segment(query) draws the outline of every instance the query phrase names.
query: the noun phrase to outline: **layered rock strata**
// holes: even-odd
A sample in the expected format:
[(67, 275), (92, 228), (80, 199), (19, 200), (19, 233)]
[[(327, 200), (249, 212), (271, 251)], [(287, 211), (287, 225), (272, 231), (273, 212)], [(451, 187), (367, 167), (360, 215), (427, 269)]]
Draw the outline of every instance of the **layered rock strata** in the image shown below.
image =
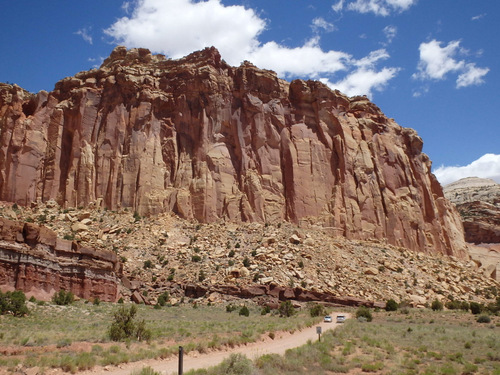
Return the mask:
[(348, 97), (318, 82), (297, 80), (290, 83), (277, 78), (274, 72), (259, 69), (247, 62), (236, 68), (226, 64), (214, 47), (197, 52), (179, 60), (170, 60), (143, 49), (117, 47), (99, 69), (83, 72), (58, 82), (54, 91), (32, 95), (15, 86), (3, 85), (0, 89), (0, 199), (25, 205), (33, 201), (55, 199), (63, 208), (99, 204), (111, 209), (128, 207), (142, 215), (171, 211), (184, 218), (207, 222), (220, 220), (274, 223), (285, 220), (300, 224), (311, 222), (333, 228), (334, 234), (351, 239), (381, 239), (413, 250), (467, 257), (459, 215), (443, 196), (441, 187), (430, 171), (431, 163), (422, 150), (422, 141), (415, 131), (398, 125), (365, 97)]
[(0, 290), (23, 290), (27, 295), (46, 300), (59, 290), (71, 291), (76, 296), (87, 299), (98, 298), (103, 301), (116, 301), (118, 293), (118, 277), (121, 271), (121, 266), (114, 253), (106, 251), (98, 251), (80, 246), (74, 242), (58, 238), (54, 232), (42, 226), (0, 218)]

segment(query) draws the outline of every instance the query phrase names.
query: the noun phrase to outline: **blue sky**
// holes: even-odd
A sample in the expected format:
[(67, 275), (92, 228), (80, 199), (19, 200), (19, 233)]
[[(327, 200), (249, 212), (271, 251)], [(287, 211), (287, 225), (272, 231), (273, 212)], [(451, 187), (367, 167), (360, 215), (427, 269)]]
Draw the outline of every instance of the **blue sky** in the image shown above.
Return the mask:
[(443, 185), (466, 176), (490, 177), (500, 183), (500, 146), (498, 140), (500, 97), (500, 44), (497, 40), (500, 2), (496, 0), (214, 0), (203, 1), (183, 0), (91, 0), (81, 1), (53, 0), (46, 2), (27, 0), (2, 4), (3, 21), (0, 25), (0, 47), (3, 52), (0, 62), (0, 81), (14, 83), (30, 91), (52, 90), (58, 80), (98, 66), (117, 44), (133, 47), (145, 47), (173, 58), (179, 58), (195, 50), (214, 44), (228, 63), (237, 66), (245, 59), (262, 68), (273, 69), (283, 78), (317, 79), (350, 95), (367, 94), (387, 116), (393, 118), (402, 126), (415, 128), (424, 141), (424, 150), (433, 162), (433, 169)]

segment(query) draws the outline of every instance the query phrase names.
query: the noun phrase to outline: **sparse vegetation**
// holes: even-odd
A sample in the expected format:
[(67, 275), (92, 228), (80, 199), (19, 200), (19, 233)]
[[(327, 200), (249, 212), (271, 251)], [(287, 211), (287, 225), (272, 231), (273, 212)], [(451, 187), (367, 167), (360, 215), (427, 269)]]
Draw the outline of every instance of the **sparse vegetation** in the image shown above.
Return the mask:
[(398, 303), (393, 299), (389, 299), (386, 303), (385, 310), (388, 311), (396, 311), (398, 308)]
[(290, 300), (288, 300), (283, 302), (282, 302), (279, 307), (279, 315), (282, 317), (290, 317), (294, 315), (295, 315), (296, 311), (293, 305)]
[(126, 339), (134, 339), (139, 341), (151, 339), (151, 331), (145, 328), (145, 320), (137, 322), (135, 320), (135, 316), (137, 312), (137, 307), (133, 305), (128, 308), (123, 306), (113, 313), (114, 319), (108, 330), (108, 335), (112, 341), (122, 341)]
[(28, 309), (26, 305), (26, 297), (24, 292), (17, 290), (17, 291), (2, 293), (0, 290), (0, 314), (11, 314), (17, 317), (23, 316), (29, 313)]
[(73, 303), (74, 301), (74, 296), (72, 292), (70, 291), (66, 292), (65, 290), (61, 289), (53, 295), (52, 300), (52, 302), (58, 305), (68, 305)]
[(357, 309), (356, 313), (356, 317), (359, 321), (359, 319), (369, 321), (367, 322), (371, 322), (373, 319), (370, 309), (365, 306), (361, 306)]

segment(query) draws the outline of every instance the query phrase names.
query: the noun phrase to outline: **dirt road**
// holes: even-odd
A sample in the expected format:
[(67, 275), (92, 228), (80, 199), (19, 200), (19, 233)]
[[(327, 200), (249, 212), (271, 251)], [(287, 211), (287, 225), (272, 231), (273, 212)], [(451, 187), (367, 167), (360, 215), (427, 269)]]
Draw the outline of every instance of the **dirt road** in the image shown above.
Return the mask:
[[(309, 340), (314, 341), (318, 339), (316, 327), (321, 325), (323, 334), (327, 329), (333, 329), (340, 324), (334, 323), (326, 323), (322, 322), (312, 327), (298, 331), (292, 334), (288, 333), (282, 333), (277, 335), (273, 340), (269, 338), (244, 346), (222, 351), (217, 351), (205, 354), (194, 353), (184, 354), (184, 362), (183, 366), (184, 372), (194, 369), (206, 368), (218, 365), (226, 358), (233, 354), (239, 353), (244, 355), (251, 359), (255, 359), (265, 354), (276, 354), (283, 355), (286, 350), (301, 346), (307, 343)], [(129, 375), (135, 370), (139, 370), (145, 366), (149, 366), (164, 375), (168, 375), (177, 374), (178, 368), (178, 359), (177, 356), (164, 360), (148, 360), (121, 365), (117, 367), (110, 367), (102, 368), (98, 367), (78, 374), (83, 375), (93, 375), (102, 373), (112, 375)], [(344, 315), (348, 318), (350, 314), (338, 313)], [(330, 314), (335, 318), (337, 313)]]

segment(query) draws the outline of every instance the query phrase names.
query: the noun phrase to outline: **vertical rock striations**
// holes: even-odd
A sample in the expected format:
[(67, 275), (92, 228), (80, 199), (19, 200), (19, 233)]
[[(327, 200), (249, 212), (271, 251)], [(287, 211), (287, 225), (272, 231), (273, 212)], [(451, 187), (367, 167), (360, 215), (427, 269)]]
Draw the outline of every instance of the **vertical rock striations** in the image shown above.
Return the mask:
[(277, 78), (274, 72), (259, 69), (247, 61), (237, 68), (226, 65), (214, 47), (197, 52), (179, 60), (169, 60), (143, 49), (117, 47), (99, 69), (81, 73), (58, 82), (51, 93), (28, 94), (17, 86), (0, 86), (0, 199), (25, 205), (32, 201), (55, 199), (61, 206), (85, 206), (100, 199), (107, 208), (129, 207), (145, 215), (169, 210), (185, 218), (206, 222), (218, 220), (272, 222), (286, 220), (300, 224), (311, 222), (335, 228), (337, 234), (352, 239), (387, 239), (389, 243), (421, 251), (466, 256), (460, 217), (444, 197), (440, 185), (430, 171), (430, 160), (422, 152), (422, 141), (414, 130), (400, 127), (365, 97), (348, 97), (318, 82), (297, 80), (290, 83)]

